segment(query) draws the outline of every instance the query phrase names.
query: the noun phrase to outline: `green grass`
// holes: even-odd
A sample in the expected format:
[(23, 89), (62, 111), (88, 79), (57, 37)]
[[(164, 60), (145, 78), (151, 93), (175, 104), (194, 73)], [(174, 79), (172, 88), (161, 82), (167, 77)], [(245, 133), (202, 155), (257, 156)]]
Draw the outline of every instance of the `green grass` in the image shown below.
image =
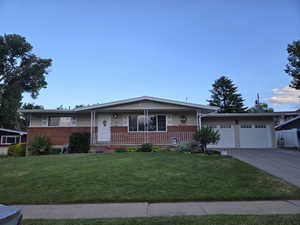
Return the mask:
[(23, 224), (26, 225), (299, 225), (300, 215), (252, 215), (251, 216), (245, 215), (238, 216), (234, 215), (194, 216), (163, 217), (140, 218), (104, 219), (100, 219), (60, 220), (25, 220)]
[(206, 156), (198, 154), (189, 154), (173, 152), (161, 152), (159, 153), (123, 153), (58, 155), (46, 156), (35, 156), (23, 158), (0, 158), (0, 202), (5, 204), (30, 203), (66, 203), (89, 202), (130, 202), (143, 201), (156, 202), (189, 201), (234, 200), (281, 199), (300, 199), (300, 189), (249, 165), (229, 157), (213, 156)]

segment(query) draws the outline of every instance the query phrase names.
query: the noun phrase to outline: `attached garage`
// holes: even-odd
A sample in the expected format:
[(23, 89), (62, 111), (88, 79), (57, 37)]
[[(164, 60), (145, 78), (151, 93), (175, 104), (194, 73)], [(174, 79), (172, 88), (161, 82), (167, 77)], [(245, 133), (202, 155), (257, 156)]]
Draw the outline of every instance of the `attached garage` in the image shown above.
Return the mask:
[(203, 115), (202, 120), (202, 125), (207, 126), (219, 131), (220, 137), (220, 142), (216, 145), (210, 145), (207, 147), (216, 148), (272, 148), (276, 147), (275, 139), (274, 122), (274, 113), (266, 113), (264, 114), (260, 113), (254, 114), (256, 113), (222, 113), (224, 114), (219, 113), (217, 114), (211, 114)]

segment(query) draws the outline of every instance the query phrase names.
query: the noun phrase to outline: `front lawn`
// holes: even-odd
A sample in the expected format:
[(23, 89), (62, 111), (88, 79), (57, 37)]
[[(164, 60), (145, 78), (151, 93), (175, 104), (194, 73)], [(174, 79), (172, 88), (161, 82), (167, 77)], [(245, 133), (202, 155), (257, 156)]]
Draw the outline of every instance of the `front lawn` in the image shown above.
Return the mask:
[(173, 152), (162, 152), (160, 153), (110, 153), (37, 156), (22, 158), (0, 158), (0, 202), (5, 204), (28, 203), (65, 203), (88, 202), (131, 202), (142, 201), (157, 202), (180, 201), (243, 200), (274, 199), (300, 199), (300, 189), (249, 165), (229, 157), (213, 156), (205, 156), (198, 154), (189, 154)]
[(239, 216), (235, 215), (224, 215), (194, 216), (162, 217), (140, 218), (106, 219), (93, 219), (53, 220), (25, 220), (23, 224), (26, 225), (299, 225), (300, 215), (254, 215), (253, 216), (243, 215)]

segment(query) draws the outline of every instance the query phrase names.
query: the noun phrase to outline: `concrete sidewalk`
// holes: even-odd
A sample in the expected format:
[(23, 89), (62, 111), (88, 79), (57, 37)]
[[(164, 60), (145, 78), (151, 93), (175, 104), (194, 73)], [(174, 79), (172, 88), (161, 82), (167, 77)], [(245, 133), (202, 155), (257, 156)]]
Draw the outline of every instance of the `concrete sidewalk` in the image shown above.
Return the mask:
[(128, 217), (141, 217), (164, 216), (202, 215), (217, 214), (234, 214), (238, 215), (247, 214), (296, 214), (300, 213), (300, 200), (277, 200), (275, 201), (257, 201), (215, 202), (189, 202), (167, 203), (110, 203), (88, 204), (71, 204), (49, 205), (15, 205), (15, 207), (21, 208), (25, 219), (57, 219), (92, 218), (105, 218)]

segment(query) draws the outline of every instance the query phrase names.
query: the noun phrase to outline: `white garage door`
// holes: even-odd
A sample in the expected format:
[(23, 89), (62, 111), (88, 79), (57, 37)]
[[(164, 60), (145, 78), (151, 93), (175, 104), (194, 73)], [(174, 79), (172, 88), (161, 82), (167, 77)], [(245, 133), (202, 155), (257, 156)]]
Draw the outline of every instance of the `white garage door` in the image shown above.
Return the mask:
[(240, 124), (239, 128), (240, 132), (240, 147), (243, 148), (268, 148), (272, 147), (271, 140), (271, 135), (269, 125), (263, 124)]
[(234, 128), (233, 125), (229, 124), (220, 124), (222, 125), (218, 125), (211, 127), (215, 129), (213, 130), (218, 130), (220, 135), (220, 140), (217, 145), (210, 145), (207, 147), (214, 148), (234, 148), (235, 146)]

